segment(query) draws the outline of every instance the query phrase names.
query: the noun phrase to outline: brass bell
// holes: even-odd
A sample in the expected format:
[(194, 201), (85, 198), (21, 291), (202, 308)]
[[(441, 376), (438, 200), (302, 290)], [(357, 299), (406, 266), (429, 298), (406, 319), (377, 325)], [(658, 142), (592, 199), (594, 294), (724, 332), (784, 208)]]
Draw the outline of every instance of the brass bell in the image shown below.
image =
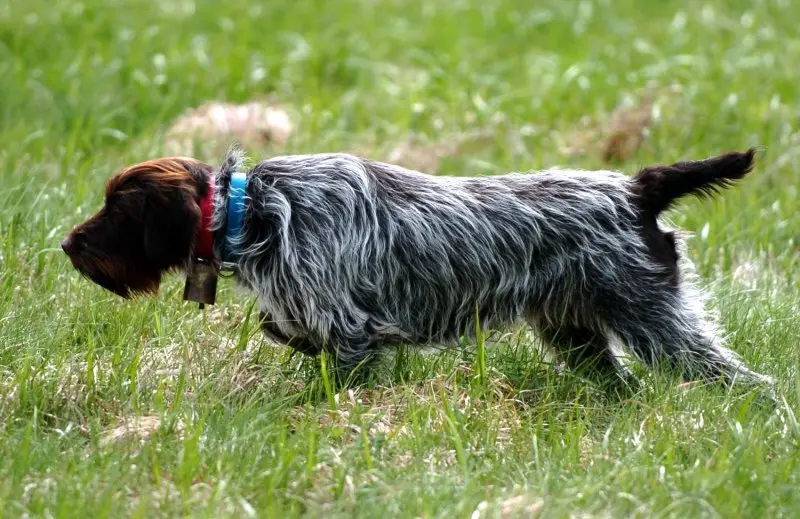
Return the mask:
[(197, 258), (193, 261), (190, 269), (187, 273), (183, 299), (186, 301), (190, 301), (199, 303), (199, 308), (203, 309), (206, 304), (211, 305), (215, 304), (215, 298), (218, 278), (218, 274), (215, 268), (206, 260)]

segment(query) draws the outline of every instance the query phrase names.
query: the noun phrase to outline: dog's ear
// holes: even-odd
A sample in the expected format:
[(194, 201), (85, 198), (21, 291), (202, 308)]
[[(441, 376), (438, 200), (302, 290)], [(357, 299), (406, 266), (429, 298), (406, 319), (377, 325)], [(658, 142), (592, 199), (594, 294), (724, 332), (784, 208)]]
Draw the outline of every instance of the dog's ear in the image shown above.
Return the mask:
[(184, 187), (176, 187), (159, 194), (162, 196), (147, 197), (144, 208), (143, 223), (144, 230), (143, 237), (143, 251), (148, 263), (160, 270), (165, 270), (186, 264), (191, 254), (201, 216), (199, 206), (195, 198), (193, 191)]

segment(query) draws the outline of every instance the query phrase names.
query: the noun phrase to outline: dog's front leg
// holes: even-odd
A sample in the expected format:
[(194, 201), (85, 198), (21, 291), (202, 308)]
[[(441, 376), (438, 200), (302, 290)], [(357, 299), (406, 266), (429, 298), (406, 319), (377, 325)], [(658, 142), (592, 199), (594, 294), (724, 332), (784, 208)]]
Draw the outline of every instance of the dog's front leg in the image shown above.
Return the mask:
[(304, 354), (312, 356), (318, 355), (321, 352), (322, 348), (307, 338), (294, 336), (290, 337), (286, 335), (268, 313), (260, 311), (260, 320), (262, 332), (268, 337), (275, 341), (290, 347)]

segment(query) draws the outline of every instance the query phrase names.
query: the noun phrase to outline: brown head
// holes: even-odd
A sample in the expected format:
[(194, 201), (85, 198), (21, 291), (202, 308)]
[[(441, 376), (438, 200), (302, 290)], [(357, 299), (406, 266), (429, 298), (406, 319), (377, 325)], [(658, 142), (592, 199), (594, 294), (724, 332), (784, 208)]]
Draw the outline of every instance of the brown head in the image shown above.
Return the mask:
[(60, 245), (79, 272), (104, 288), (126, 298), (136, 294), (151, 294), (157, 292), (163, 272), (186, 266), (191, 257), (201, 216), (199, 202), (206, 195), (212, 176), (212, 167), (193, 159), (173, 157), (151, 160), (126, 168), (111, 178), (106, 185), (104, 207), (92, 217), (75, 227)]

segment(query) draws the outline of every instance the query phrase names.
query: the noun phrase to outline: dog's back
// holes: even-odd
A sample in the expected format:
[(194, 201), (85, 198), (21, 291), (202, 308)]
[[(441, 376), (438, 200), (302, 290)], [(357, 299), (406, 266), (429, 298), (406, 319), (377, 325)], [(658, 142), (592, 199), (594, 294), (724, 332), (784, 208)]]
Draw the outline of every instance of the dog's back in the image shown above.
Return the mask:
[[(285, 273), (286, 284), (269, 295), (270, 300), (295, 302), (286, 314), (323, 316), (322, 307), (347, 315), (353, 327), (378, 339), (383, 330), (399, 331), (398, 336), (417, 341), (448, 342), (471, 330), (477, 310), (489, 328), (527, 318), (533, 306), (554, 314), (573, 307), (571, 301), (596, 299), (595, 287), (625, 278), (624, 268), (650, 269), (645, 259), (645, 244), (637, 231), (638, 213), (630, 192), (630, 179), (612, 172), (558, 171), (473, 178), (436, 177), (346, 155), (277, 157), (259, 163), (250, 173), (254, 199), (262, 209), (257, 216), (259, 224), (248, 229), (251, 254), (245, 256), (243, 270), (262, 277), (264, 271)], [(314, 298), (305, 282), (314, 279)], [(299, 292), (287, 298), (287, 289)]]

